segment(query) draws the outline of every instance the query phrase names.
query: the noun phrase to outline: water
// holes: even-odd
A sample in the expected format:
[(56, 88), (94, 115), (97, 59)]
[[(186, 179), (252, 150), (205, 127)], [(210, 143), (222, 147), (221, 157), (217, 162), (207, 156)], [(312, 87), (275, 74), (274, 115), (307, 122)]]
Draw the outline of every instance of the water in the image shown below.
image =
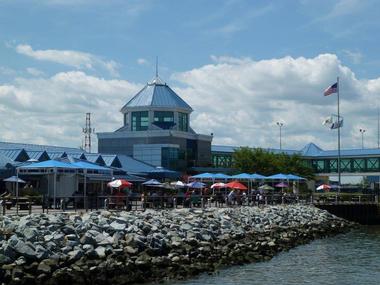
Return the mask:
[(346, 284), (363, 284), (367, 285), (376, 284), (380, 284), (380, 226), (363, 226), (346, 234), (338, 235), (334, 237), (314, 241), (309, 244), (301, 246), (279, 254), (270, 261), (245, 265), (246, 266), (235, 266), (220, 271), (216, 274), (211, 276), (204, 274), (190, 280), (170, 282), (166, 284), (175, 285), (199, 285), (216, 284), (233, 285), (258, 284), (262, 285), (267, 284)]

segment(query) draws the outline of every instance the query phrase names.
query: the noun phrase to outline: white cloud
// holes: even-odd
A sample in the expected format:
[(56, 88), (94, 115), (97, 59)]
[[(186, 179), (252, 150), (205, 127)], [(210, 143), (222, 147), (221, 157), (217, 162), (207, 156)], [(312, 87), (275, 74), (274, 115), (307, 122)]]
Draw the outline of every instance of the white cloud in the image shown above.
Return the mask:
[(348, 50), (343, 50), (343, 53), (349, 58), (352, 63), (357, 64), (361, 63), (362, 59), (363, 59), (363, 55), (358, 50), (357, 52)]
[[(122, 116), (119, 110), (142, 86), (123, 80), (108, 80), (88, 75), (81, 71), (60, 72), (49, 78), (17, 78), (13, 83), (0, 85), (0, 130), (2, 134), (2, 140), (9, 141), (63, 145), (75, 147), (81, 145), (82, 135), (81, 130), (84, 125), (86, 112), (92, 112), (92, 122), (97, 131), (112, 131), (122, 126)], [(94, 136), (94, 142), (96, 147), (96, 140)]]
[(36, 68), (31, 67), (27, 67), (29, 68), (26, 68), (27, 73), (28, 73), (33, 76), (40, 76), (44, 75), (44, 72)]
[(71, 50), (58, 50), (54, 49), (40, 50), (34, 50), (30, 45), (26, 44), (20, 44), (16, 46), (16, 51), (20, 54), (25, 55), (37, 60), (46, 61), (62, 64), (67, 66), (74, 67), (78, 69), (93, 69), (99, 66), (105, 69), (113, 76), (118, 76), (117, 67), (118, 69), (119, 64), (114, 61), (105, 61), (96, 56), (89, 53)]
[[(360, 79), (333, 54), (322, 54), (312, 58), (297, 58), (287, 57), (255, 61), (249, 58), (213, 57), (213, 63), (172, 75), (180, 84), (170, 86), (195, 109), (191, 117), (191, 125), (197, 132), (207, 134), (214, 133), (214, 144), (243, 145), (266, 147), (279, 147), (279, 128), (276, 124), (277, 120), (283, 122), (283, 148), (300, 149), (311, 140), (326, 149), (336, 148), (336, 131), (327, 130), (322, 124), (323, 119), (332, 113), (336, 113), (336, 94), (326, 97), (322, 95), (324, 89), (336, 80), (336, 76), (340, 75), (341, 87), (341, 111), (346, 123), (342, 130), (342, 148), (354, 148), (362, 146), (359, 128), (366, 128), (365, 143), (366, 147), (377, 147), (377, 107), (380, 97), (380, 78)], [(79, 146), (82, 140), (82, 129), (87, 111), (92, 113), (93, 126), (99, 131), (113, 131), (122, 125), (122, 117), (118, 110), (143, 86), (123, 80), (109, 80), (89, 75), (82, 71), (59, 72), (49, 78), (19, 78), (0, 86), (0, 129), (2, 140), (75, 146)]]
[(202, 133), (214, 133), (214, 144), (245, 145), (267, 147), (279, 147), (279, 129), (275, 122), (283, 120), (283, 147), (288, 148), (302, 148), (308, 142), (312, 141), (327, 149), (336, 147), (336, 131), (331, 131), (322, 126), (322, 122), (325, 117), (336, 112), (336, 94), (326, 97), (322, 95), (324, 89), (336, 81), (336, 76), (340, 75), (341, 85), (341, 110), (345, 120), (345, 125), (342, 131), (342, 146), (346, 148), (358, 147), (358, 138), (351, 135), (352, 130), (356, 132), (356, 121), (361, 120), (361, 127), (368, 128), (366, 146), (377, 146), (376, 119), (376, 103), (380, 98), (380, 78), (372, 80), (357, 79), (352, 71), (341, 63), (337, 56), (332, 54), (322, 54), (312, 58), (296, 58), (288, 57), (256, 61), (246, 58), (242, 59), (227, 57), (212, 57), (214, 63), (202, 66), (189, 71), (175, 74), (172, 77), (186, 87), (175, 89), (196, 111), (192, 114), (192, 124), (194, 129)]
[(138, 58), (137, 61), (138, 64), (141, 65), (145, 65), (149, 64), (148, 60), (143, 58)]

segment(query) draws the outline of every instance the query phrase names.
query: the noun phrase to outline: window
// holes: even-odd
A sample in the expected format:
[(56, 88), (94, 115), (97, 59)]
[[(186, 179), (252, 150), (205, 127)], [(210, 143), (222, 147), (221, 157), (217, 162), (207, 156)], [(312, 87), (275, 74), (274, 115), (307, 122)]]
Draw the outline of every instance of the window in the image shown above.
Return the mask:
[(155, 111), (154, 114), (153, 124), (157, 126), (162, 129), (172, 129), (175, 124), (174, 121), (174, 113), (170, 111)]
[(154, 114), (154, 122), (174, 122), (174, 113), (170, 111), (155, 111)]
[(132, 131), (141, 131), (148, 130), (149, 122), (149, 116), (148, 111), (141, 111), (139, 112), (132, 112), (131, 116), (132, 121), (131, 128)]
[(178, 119), (179, 131), (189, 132), (188, 131), (188, 115), (187, 113), (183, 113), (179, 112), (178, 115)]

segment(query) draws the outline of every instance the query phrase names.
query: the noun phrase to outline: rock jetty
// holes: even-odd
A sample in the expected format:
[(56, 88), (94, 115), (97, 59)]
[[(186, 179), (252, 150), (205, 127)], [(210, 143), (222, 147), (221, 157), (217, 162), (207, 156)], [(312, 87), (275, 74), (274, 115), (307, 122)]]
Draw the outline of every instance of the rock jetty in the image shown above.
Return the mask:
[(298, 205), (281, 206), (221, 208), (164, 210), (160, 211), (148, 210), (144, 212), (117, 212), (101, 211), (86, 213), (81, 215), (67, 214), (34, 214), (22, 217), (14, 216), (0, 216), (0, 283), (7, 284), (127, 284), (170, 279), (182, 279), (203, 272), (212, 272), (224, 266), (267, 260), (279, 252), (314, 239), (346, 231), (352, 224), (315, 207)]

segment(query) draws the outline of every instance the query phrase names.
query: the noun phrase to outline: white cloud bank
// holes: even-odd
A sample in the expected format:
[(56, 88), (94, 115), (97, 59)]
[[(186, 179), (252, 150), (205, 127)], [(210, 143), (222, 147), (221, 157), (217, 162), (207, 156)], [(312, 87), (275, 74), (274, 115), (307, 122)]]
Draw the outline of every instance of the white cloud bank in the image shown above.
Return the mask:
[(191, 70), (173, 75), (173, 79), (178, 80), (186, 88), (177, 88), (178, 93), (195, 109), (193, 116), (193, 128), (204, 133), (214, 133), (214, 144), (243, 145), (269, 147), (279, 147), (279, 128), (275, 123), (279, 121), (284, 122), (283, 133), (283, 148), (300, 148), (310, 141), (314, 142), (325, 148), (336, 148), (336, 132), (325, 128), (321, 123), (325, 117), (337, 112), (336, 95), (324, 97), (323, 90), (336, 81), (336, 75), (340, 75), (341, 85), (341, 114), (345, 120), (345, 125), (342, 131), (342, 146), (346, 148), (355, 148), (361, 146), (359, 128), (364, 128), (368, 130), (365, 136), (366, 145), (370, 147), (377, 146), (377, 108), (380, 91), (380, 78), (371, 80), (357, 79), (352, 71), (341, 63), (334, 54), (322, 54), (312, 58), (297, 58), (287, 57), (276, 59), (255, 61), (248, 58), (212, 57), (214, 63)]
[[(370, 79), (358, 79), (350, 69), (342, 64), (336, 56), (331, 54), (323, 54), (312, 58), (296, 58), (288, 57), (256, 61), (249, 58), (213, 57), (212, 63), (187, 71), (174, 74), (172, 78), (181, 83), (176, 87), (175, 83), (170, 86), (195, 109), (191, 119), (192, 127), (198, 132), (207, 134), (214, 133), (214, 144), (245, 145), (267, 147), (279, 147), (279, 129), (275, 122), (283, 121), (283, 147), (299, 149), (311, 140), (326, 149), (336, 148), (336, 131), (329, 130), (322, 126), (323, 119), (331, 113), (336, 113), (336, 94), (324, 98), (323, 90), (335, 81), (338, 74), (341, 81), (341, 110), (345, 120), (345, 124), (342, 130), (342, 147), (347, 148), (361, 147), (360, 127), (366, 129), (365, 138), (365, 146), (377, 147), (377, 107), (380, 94), (380, 78)], [(74, 146), (80, 146), (82, 138), (81, 130), (84, 124), (86, 111), (92, 113), (93, 125), (97, 131), (113, 131), (122, 125), (122, 116), (118, 110), (144, 85), (129, 82), (125, 80), (107, 80), (94, 76), (90, 76), (83, 71), (60, 72), (49, 78), (19, 78), (0, 86), (0, 130), (3, 140), (30, 143), (41, 143)]]
[(119, 76), (117, 69), (119, 64), (112, 60), (108, 61), (103, 60), (96, 56), (89, 53), (71, 50), (58, 50), (54, 49), (38, 50), (34, 50), (30, 45), (26, 44), (20, 44), (16, 46), (16, 51), (20, 54), (30, 57), (37, 60), (46, 61), (57, 63), (72, 67), (79, 69), (93, 69), (98, 66), (106, 70), (113, 76)]

